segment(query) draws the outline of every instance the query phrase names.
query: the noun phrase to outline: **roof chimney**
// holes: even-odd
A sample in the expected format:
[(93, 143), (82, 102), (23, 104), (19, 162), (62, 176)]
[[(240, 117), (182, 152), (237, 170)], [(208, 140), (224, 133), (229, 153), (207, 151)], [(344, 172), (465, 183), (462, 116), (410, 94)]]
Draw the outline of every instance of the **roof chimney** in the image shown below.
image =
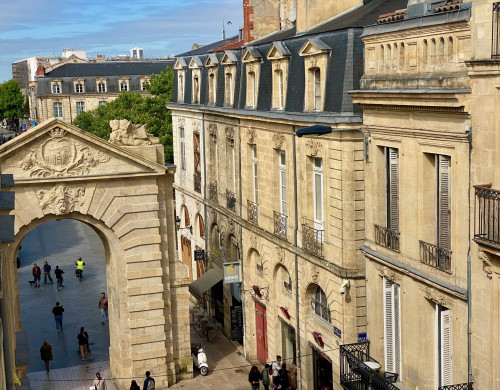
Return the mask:
[(37, 67), (36, 74), (36, 76), (45, 76), (45, 67), (41, 64), (40, 63)]

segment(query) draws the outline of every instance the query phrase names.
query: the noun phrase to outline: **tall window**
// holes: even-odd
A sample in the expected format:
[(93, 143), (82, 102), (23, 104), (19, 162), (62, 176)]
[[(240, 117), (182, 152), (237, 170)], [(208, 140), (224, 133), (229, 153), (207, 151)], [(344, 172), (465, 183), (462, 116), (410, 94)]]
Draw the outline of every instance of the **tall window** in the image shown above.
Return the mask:
[(194, 168), (194, 172), (196, 173), (200, 173), (201, 171), (201, 166), (200, 161), (201, 163), (200, 152), (200, 136), (199, 132), (193, 132), (193, 138)]
[(282, 215), (287, 215), (287, 184), (286, 173), (287, 175), (286, 166), (286, 155), (285, 151), (280, 151), (279, 158), (280, 185), (280, 211)]
[(250, 91), (250, 102), (249, 106), (254, 107), (256, 106), (256, 92), (257, 94), (256, 88), (256, 84), (255, 73), (251, 71), (248, 75), (248, 79), (249, 83), (248, 82), (248, 87)]
[(321, 84), (320, 69), (316, 67), (313, 71), (313, 80), (314, 84), (313, 86), (314, 90), (313, 92), (314, 100), (313, 109), (316, 110), (320, 110), (321, 108)]
[(182, 74), (179, 74), (178, 78), (179, 84), (179, 96), (178, 100), (181, 101), (185, 100), (184, 99), (184, 78)]
[(314, 215), (315, 229), (322, 230), (323, 226), (323, 171), (322, 158), (313, 158), (313, 185), (314, 207)]
[(120, 91), (128, 91), (128, 82), (126, 81), (121, 81), (120, 84)]
[(185, 145), (185, 141), (184, 128), (180, 128), (180, 144), (181, 164), (181, 170), (185, 171), (186, 169), (186, 164)]
[(278, 85), (278, 108), (283, 110), (284, 106), (284, 82), (283, 73), (282, 69), (277, 71)]
[(436, 337), (437, 343), (438, 369), (438, 387), (443, 386), (452, 385), (452, 345), (451, 322), (452, 319), (450, 310), (440, 305), (436, 305), (436, 325), (437, 333)]
[(63, 115), (62, 102), (55, 102), (54, 104), (53, 102), (54, 113), (54, 117), (57, 118), (63, 118)]
[(52, 93), (55, 94), (60, 94), (61, 92), (61, 88), (59, 83), (55, 84), (52, 84)]
[(385, 363), (385, 371), (401, 374), (401, 349), (400, 320), (400, 290), (399, 285), (383, 277), (384, 310), (384, 341)]
[(231, 105), (233, 104), (233, 88), (232, 73), (228, 72), (226, 75), (226, 90), (225, 103)]
[(450, 198), (450, 172), (451, 160), (449, 156), (440, 155), (436, 155), (437, 177), (437, 187), (438, 191), (437, 198), (437, 245), (441, 248), (449, 250), (450, 248), (450, 231), (451, 221)]
[(318, 286), (317, 287), (314, 294), (312, 300), (312, 306), (315, 314), (320, 317), (329, 322), (331, 322), (331, 316), (327, 298), (323, 290)]
[(386, 147), (385, 149), (386, 169), (386, 227), (395, 231), (399, 231), (399, 160), (398, 149)]
[(258, 203), (258, 181), (257, 152), (257, 147), (256, 145), (252, 145), (252, 159), (253, 179), (253, 187), (254, 203)]
[(216, 81), (215, 74), (210, 74), (209, 77), (209, 102), (211, 103), (215, 103), (216, 101)]
[(98, 104), (100, 106), (106, 105), (107, 101), (99, 101)]
[(106, 84), (102, 82), (98, 83), (98, 92), (106, 92)]
[(193, 103), (195, 103), (195, 104), (199, 103), (199, 79), (196, 75), (193, 79)]
[(76, 109), (77, 115), (83, 112), (85, 112), (85, 102), (81, 102), (80, 101), (76, 102)]
[(77, 93), (81, 93), (85, 92), (83, 90), (83, 85), (82, 83), (78, 83), (76, 84), (75, 85), (75, 92)]

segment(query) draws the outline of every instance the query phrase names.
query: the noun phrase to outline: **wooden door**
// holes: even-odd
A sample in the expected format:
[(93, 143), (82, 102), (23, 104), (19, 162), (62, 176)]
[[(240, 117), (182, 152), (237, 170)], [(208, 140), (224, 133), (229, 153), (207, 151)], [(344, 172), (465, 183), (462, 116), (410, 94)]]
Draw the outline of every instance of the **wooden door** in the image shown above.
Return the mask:
[(193, 280), (192, 269), (191, 246), (191, 241), (183, 236), (181, 236), (182, 261), (188, 268), (189, 275), (189, 279), (192, 283)]
[(267, 327), (266, 308), (255, 301), (256, 323), (257, 349), (257, 357), (259, 361), (263, 364), (267, 362)]

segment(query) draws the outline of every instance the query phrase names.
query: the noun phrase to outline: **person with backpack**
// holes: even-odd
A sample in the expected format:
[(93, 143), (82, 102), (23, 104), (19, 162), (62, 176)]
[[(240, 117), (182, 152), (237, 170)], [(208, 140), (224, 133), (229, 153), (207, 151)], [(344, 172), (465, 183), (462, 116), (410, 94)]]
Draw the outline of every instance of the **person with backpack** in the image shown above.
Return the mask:
[(146, 378), (144, 382), (143, 389), (144, 390), (154, 390), (155, 388), (155, 379), (150, 376), (150, 372), (148, 371), (146, 371), (145, 376), (146, 374)]
[(271, 373), (273, 381), (273, 384), (277, 381), (279, 380), (279, 371), (281, 368), (281, 357), (282, 356), (278, 355), (276, 356), (276, 360), (272, 362), (271, 369), (270, 373)]
[(264, 390), (269, 390), (269, 386), (271, 381), (270, 376), (270, 372), (269, 372), (271, 367), (270, 365), (266, 363), (261, 373), (262, 381), (264, 388)]
[(84, 327), (81, 327), (80, 331), (77, 336), (79, 347), (80, 353), (82, 360), (85, 360), (85, 356), (87, 352), (88, 345), (88, 341), (89, 337), (87, 332), (84, 329)]

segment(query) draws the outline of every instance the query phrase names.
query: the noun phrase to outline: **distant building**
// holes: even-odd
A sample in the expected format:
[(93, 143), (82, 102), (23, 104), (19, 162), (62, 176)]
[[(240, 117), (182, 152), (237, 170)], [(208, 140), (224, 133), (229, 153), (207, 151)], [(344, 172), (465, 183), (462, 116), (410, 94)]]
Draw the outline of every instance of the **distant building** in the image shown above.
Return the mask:
[(143, 53), (143, 48), (135, 47), (130, 50), (130, 55), (132, 59), (142, 59), (144, 58)]
[(73, 56), (75, 56), (82, 59), (87, 59), (86, 51), (85, 50), (71, 49), (64, 48), (62, 52), (62, 57), (63, 59), (67, 59)]

